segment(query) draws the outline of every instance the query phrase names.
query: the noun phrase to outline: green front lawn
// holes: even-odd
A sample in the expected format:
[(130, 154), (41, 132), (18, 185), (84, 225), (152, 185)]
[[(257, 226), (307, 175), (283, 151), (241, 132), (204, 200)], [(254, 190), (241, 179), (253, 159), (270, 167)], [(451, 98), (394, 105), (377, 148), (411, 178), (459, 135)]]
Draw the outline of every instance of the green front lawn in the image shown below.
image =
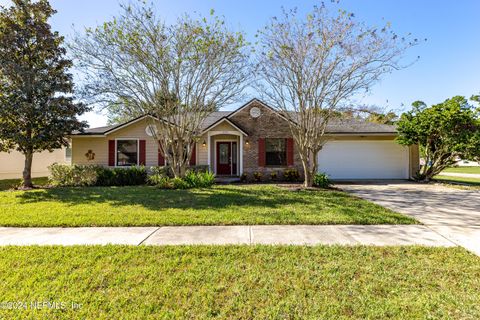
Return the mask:
[(126, 187), (55, 188), (26, 191), (10, 191), (0, 192), (0, 226), (145, 226), (168, 225), (216, 225), (291, 224), (408, 224), (417, 223), (414, 219), (339, 191), (325, 190), (314, 191), (310, 190), (294, 191), (272, 185), (220, 186), (209, 189), (175, 190), (162, 190), (149, 186)]
[(468, 178), (462, 177), (446, 176), (438, 175), (434, 177), (434, 179), (440, 182), (451, 183), (458, 183), (463, 184), (474, 187), (480, 187), (480, 179), (478, 178)]
[(473, 167), (453, 167), (445, 169), (443, 172), (461, 173), (476, 174), (480, 174), (480, 166), (475, 166), (477, 167), (471, 166)]
[[(224, 319), (337, 319), (341, 318), (374, 319), (480, 319), (480, 259), (460, 248), (392, 247), (356, 247), (322, 246), (312, 247), (256, 246), (132, 247), (121, 246), (85, 247), (0, 247), (0, 302), (27, 302), (27, 310), (0, 310), (0, 318), (11, 319), (147, 319), (202, 319), (214, 317)], [(64, 303), (64, 310), (44, 309), (31, 309), (31, 301)]]
[[(15, 188), (19, 186), (21, 181), (21, 179), (3, 179), (5, 180), (0, 180), (0, 191), (3, 191)], [(41, 177), (37, 178), (32, 179), (35, 186), (44, 186), (48, 184), (48, 178), (46, 177)]]

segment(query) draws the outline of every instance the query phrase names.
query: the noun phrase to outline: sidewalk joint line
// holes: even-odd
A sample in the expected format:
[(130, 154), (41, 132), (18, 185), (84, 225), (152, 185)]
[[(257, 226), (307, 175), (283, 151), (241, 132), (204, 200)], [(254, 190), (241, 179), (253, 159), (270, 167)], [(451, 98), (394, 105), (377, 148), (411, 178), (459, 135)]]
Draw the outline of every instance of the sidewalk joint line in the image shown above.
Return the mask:
[(162, 228), (160, 227), (158, 227), (152, 232), (144, 239), (137, 245), (139, 246), (143, 244), (143, 243), (155, 233)]
[(458, 247), (462, 247), (465, 248), (464, 246), (460, 245), (460, 244), (453, 240), (448, 238), (439, 232), (433, 229), (428, 225), (425, 225), (428, 229), (435, 233), (439, 235), (448, 241), (452, 243)]
[(249, 231), (249, 245), (252, 245), (252, 231), (253, 233), (252, 228), (252, 227), (250, 224), (248, 229)]

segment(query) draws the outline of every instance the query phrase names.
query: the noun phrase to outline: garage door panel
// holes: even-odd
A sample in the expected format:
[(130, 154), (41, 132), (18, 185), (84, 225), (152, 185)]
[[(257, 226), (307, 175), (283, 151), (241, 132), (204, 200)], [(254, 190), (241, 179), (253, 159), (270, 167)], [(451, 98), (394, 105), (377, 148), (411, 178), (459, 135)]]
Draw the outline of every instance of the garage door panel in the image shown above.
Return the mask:
[(327, 173), (332, 179), (408, 179), (408, 148), (399, 145), (394, 141), (331, 141), (326, 144), (318, 156), (319, 171)]

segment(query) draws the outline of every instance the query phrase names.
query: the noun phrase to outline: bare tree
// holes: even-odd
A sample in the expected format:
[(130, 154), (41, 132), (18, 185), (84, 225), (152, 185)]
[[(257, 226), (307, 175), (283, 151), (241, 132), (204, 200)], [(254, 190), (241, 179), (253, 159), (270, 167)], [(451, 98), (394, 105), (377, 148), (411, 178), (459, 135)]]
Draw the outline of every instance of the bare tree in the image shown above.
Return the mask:
[(327, 141), (325, 134), (328, 122), (343, 112), (348, 100), (363, 90), (367, 90), (383, 75), (395, 69), (401, 68), (400, 59), (405, 50), (417, 42), (398, 37), (390, 29), (389, 24), (382, 28), (369, 27), (355, 21), (353, 14), (341, 10), (335, 15), (330, 14), (326, 5), (317, 6), (303, 19), (299, 17), (296, 10), (283, 10), (282, 18), (274, 18), (259, 33), (259, 42), (260, 46), (257, 57), (259, 81), (258, 85), (267, 101), (282, 115), (289, 120), (290, 129), (302, 162), (305, 176), (304, 187), (312, 187), (312, 179), (317, 170), (317, 155)]
[(374, 123), (383, 124), (388, 124), (393, 125), (397, 121), (399, 117), (396, 111), (383, 106), (373, 105), (359, 104), (349, 109), (342, 114), (346, 119), (350, 119), (357, 120)]
[(122, 6), (123, 12), (120, 16), (94, 29), (87, 29), (85, 37), (78, 35), (70, 47), (82, 72), (84, 85), (82, 95), (88, 103), (94, 103), (103, 107), (122, 111), (122, 115), (150, 114), (155, 121), (152, 120), (152, 133), (172, 169), (175, 176), (183, 176), (202, 122), (210, 113), (235, 100), (242, 92), (250, 75), (247, 50), (248, 46), (243, 33), (230, 31), (223, 21), (211, 12), (211, 17), (197, 20), (185, 15), (171, 25), (167, 25), (157, 17), (151, 5)]

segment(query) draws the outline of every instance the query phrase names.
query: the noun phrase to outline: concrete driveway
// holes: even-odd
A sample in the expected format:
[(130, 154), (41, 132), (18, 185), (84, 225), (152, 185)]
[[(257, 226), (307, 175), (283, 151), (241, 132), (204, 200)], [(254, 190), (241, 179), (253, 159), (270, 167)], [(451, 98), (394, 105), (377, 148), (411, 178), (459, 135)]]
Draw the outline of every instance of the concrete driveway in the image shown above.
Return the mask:
[(438, 185), (430, 185), (407, 182), (394, 181), (390, 182), (361, 182), (338, 184), (337, 187), (361, 197), (401, 213), (412, 216), (431, 229), (457, 244), (462, 246), (475, 253), (480, 255), (480, 190), (466, 190)]

